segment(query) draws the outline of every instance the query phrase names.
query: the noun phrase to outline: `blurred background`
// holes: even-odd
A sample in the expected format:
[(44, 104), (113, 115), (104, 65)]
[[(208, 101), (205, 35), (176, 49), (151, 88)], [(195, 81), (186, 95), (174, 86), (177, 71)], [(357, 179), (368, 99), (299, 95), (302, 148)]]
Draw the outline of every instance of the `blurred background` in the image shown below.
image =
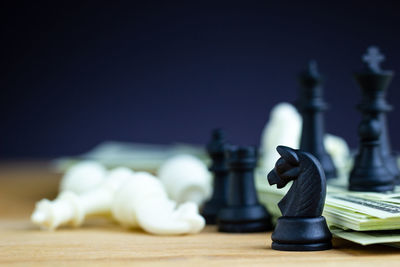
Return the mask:
[[(4, 1), (0, 4), (2, 30), (0, 106), (1, 113), (0, 159), (50, 158), (86, 152), (101, 142), (109, 140), (159, 144), (184, 143), (203, 144), (209, 140), (211, 128), (223, 127), (232, 143), (259, 145), (261, 132), (269, 117), (269, 111), (277, 102), (294, 102), (298, 95), (297, 75), (311, 59), (315, 59), (325, 79), (325, 99), (331, 106), (325, 115), (327, 132), (344, 137), (351, 147), (357, 147), (357, 126), (361, 118), (354, 106), (360, 101), (360, 91), (352, 78), (352, 72), (362, 68), (361, 56), (369, 45), (377, 45), (386, 56), (383, 68), (400, 72), (400, 38), (398, 34), (400, 1), (242, 1), (238, 3), (214, 1), (158, 1), (110, 1), (103, 3), (96, 1), (82, 1), (75, 3), (68, 1)], [(393, 150), (400, 149), (400, 128), (398, 118), (400, 114), (400, 75), (396, 75), (388, 91), (388, 102), (398, 108), (388, 115)]]

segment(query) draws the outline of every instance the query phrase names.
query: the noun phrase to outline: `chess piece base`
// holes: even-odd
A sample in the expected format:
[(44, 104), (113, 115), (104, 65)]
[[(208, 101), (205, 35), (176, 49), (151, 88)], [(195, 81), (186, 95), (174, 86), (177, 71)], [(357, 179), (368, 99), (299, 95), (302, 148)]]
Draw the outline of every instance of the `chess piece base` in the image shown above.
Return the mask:
[(226, 207), (226, 201), (222, 200), (221, 201), (217, 201), (217, 199), (215, 199), (213, 200), (215, 201), (211, 200), (208, 202), (206, 202), (202, 210), (201, 215), (205, 218), (206, 222), (206, 224), (213, 225), (215, 225), (217, 222), (217, 216), (219, 211), (225, 207)]
[(223, 232), (238, 233), (261, 232), (267, 231), (272, 229), (271, 220), (270, 216), (265, 208), (261, 205), (252, 205), (254, 206), (238, 207), (240, 208), (232, 207), (228, 207), (223, 209), (219, 212), (217, 221), (218, 227), (218, 231)]
[(394, 190), (395, 182), (394, 178), (383, 166), (380, 168), (374, 168), (370, 167), (353, 170), (350, 175), (349, 184), (349, 191), (374, 192), (386, 192)]
[(272, 249), (276, 250), (285, 251), (316, 251), (327, 250), (332, 249), (332, 245), (329, 241), (329, 243), (325, 243), (305, 244), (282, 244), (274, 242), (272, 242)]
[(207, 214), (201, 213), (201, 214), (204, 218), (206, 222), (207, 225), (215, 225), (217, 221), (217, 216), (214, 214)]
[(332, 236), (327, 226), (326, 219), (322, 216), (311, 218), (303, 217), (280, 217), (277, 222), (276, 228), (272, 235), (272, 249), (286, 251), (312, 251), (327, 250), (332, 248), (331, 240)]
[(349, 188), (350, 191), (365, 192), (389, 192), (394, 190), (394, 184), (386, 185), (365, 185), (359, 184), (361, 185), (350, 185)]

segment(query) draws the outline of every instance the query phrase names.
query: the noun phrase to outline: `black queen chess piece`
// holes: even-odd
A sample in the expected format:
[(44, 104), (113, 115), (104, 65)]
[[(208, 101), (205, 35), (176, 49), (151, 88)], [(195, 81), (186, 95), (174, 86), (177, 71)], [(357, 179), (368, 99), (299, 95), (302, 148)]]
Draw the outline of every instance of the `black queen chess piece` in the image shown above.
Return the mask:
[(207, 151), (212, 161), (209, 169), (213, 174), (213, 193), (211, 199), (206, 202), (203, 207), (201, 214), (205, 219), (207, 224), (216, 224), (216, 218), (219, 211), (227, 205), (228, 193), (228, 175), (229, 171), (227, 158), (229, 146), (225, 139), (224, 132), (220, 129), (213, 130), (211, 139), (207, 146)]
[(278, 160), (273, 170), (268, 173), (268, 181), (270, 185), (276, 184), (278, 188), (282, 188), (292, 181), (293, 183), (287, 194), (282, 199), (278, 205), (283, 217), (278, 218), (277, 224), (272, 235), (272, 249), (287, 251), (315, 251), (331, 249), (332, 247), (331, 241), (332, 236), (327, 226), (326, 220), (322, 215), (326, 194), (326, 180), (324, 172), (320, 163), (314, 156), (308, 153), (282, 146), (278, 146), (277, 151), (281, 156)]
[(218, 214), (217, 221), (218, 231), (223, 232), (241, 233), (252, 232), (262, 232), (272, 229), (271, 220), (269, 213), (259, 202), (257, 196), (254, 183), (254, 171), (257, 161), (257, 152), (255, 147), (231, 147), (228, 155), (229, 173), (229, 189), (227, 207), (223, 208)]
[(367, 54), (363, 56), (363, 60), (366, 64), (366, 70), (354, 74), (355, 79), (359, 85), (362, 91), (362, 98), (361, 102), (357, 107), (362, 114), (362, 120), (359, 126), (359, 134), (360, 144), (358, 152), (356, 156), (354, 166), (350, 174), (349, 183), (349, 190), (356, 191), (368, 191), (379, 192), (392, 191), (396, 182), (399, 178), (399, 170), (391, 151), (387, 128), (386, 115), (385, 113), (393, 109), (386, 101), (385, 98), (386, 89), (391, 81), (393, 76), (393, 71), (385, 71), (380, 68), (380, 62), (384, 60), (384, 56), (379, 51), (378, 47), (368, 47)]
[(323, 89), (322, 84), (323, 80), (317, 69), (317, 65), (315, 61), (311, 61), (309, 64), (308, 69), (300, 74), (298, 79), (301, 87), (300, 96), (296, 104), (297, 108), (302, 115), (303, 121), (300, 145), (300, 150), (310, 153), (319, 160), (325, 173), (327, 179), (333, 178), (337, 178), (337, 172), (331, 157), (326, 151), (323, 140), (325, 132), (324, 131), (324, 121), (323, 112), (328, 109), (328, 105), (323, 101)]

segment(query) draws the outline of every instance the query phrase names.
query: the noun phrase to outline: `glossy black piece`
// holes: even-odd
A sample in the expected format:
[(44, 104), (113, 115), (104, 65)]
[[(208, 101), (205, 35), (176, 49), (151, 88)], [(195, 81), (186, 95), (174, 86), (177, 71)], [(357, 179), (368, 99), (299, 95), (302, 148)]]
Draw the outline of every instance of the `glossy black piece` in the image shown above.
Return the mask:
[(385, 165), (383, 156), (382, 156), (380, 148), (380, 141), (379, 137), (381, 133), (381, 124), (377, 118), (371, 118), (365, 117), (359, 126), (360, 147), (355, 159), (354, 166), (350, 174), (349, 185), (349, 190), (354, 191), (381, 192), (392, 191), (394, 188), (394, 176), (389, 171)]
[(219, 212), (217, 221), (218, 231), (225, 232), (239, 233), (252, 232), (260, 232), (272, 229), (271, 220), (270, 216), (265, 207), (259, 203), (256, 192), (254, 182), (254, 170), (257, 160), (257, 153), (255, 147), (241, 147), (237, 148), (231, 148), (229, 155), (229, 166), (230, 170), (229, 177), (229, 184), (228, 205)]
[(393, 191), (395, 182), (398, 182), (400, 174), (395, 158), (391, 151), (387, 127), (386, 116), (386, 112), (393, 109), (385, 100), (386, 90), (393, 77), (393, 72), (381, 70), (380, 66), (380, 62), (384, 60), (384, 56), (379, 53), (379, 49), (375, 47), (370, 47), (367, 54), (362, 58), (367, 64), (367, 68), (363, 71), (355, 73), (354, 77), (362, 91), (362, 98), (361, 102), (357, 107), (362, 114), (362, 120), (359, 126), (359, 134), (360, 144), (358, 152), (356, 156), (354, 166), (350, 174), (349, 183), (349, 189), (353, 191), (371, 191), (376, 192)]
[(211, 199), (206, 202), (203, 207), (201, 214), (205, 219), (207, 224), (216, 224), (216, 220), (218, 212), (227, 205), (228, 193), (228, 176), (229, 172), (227, 156), (228, 156), (228, 150), (229, 146), (226, 141), (223, 133), (221, 129), (217, 129), (212, 132), (212, 136), (210, 141), (207, 146), (207, 150), (210, 157), (212, 161), (211, 165), (209, 169), (213, 174), (213, 193)]
[(301, 89), (300, 97), (296, 104), (297, 107), (302, 116), (303, 120), (300, 148), (303, 151), (308, 152), (315, 156), (320, 162), (325, 172), (326, 178), (337, 178), (337, 173), (334, 164), (330, 156), (325, 149), (323, 140), (325, 132), (324, 131), (324, 120), (323, 113), (328, 107), (323, 98), (322, 78), (317, 69), (317, 64), (313, 61), (309, 63), (309, 67), (307, 71), (303, 72), (299, 75), (299, 81)]
[(314, 156), (308, 153), (282, 146), (278, 146), (277, 151), (281, 156), (277, 162), (275, 167), (268, 175), (268, 181), (270, 185), (276, 184), (278, 188), (284, 188), (291, 180), (293, 183), (287, 194), (281, 200), (278, 205), (283, 216), (278, 219), (276, 227), (272, 235), (272, 248), (277, 250), (292, 251), (309, 251), (326, 250), (332, 248), (331, 242), (332, 236), (327, 226), (326, 220), (322, 215), (326, 194), (326, 180), (324, 172), (320, 163)]

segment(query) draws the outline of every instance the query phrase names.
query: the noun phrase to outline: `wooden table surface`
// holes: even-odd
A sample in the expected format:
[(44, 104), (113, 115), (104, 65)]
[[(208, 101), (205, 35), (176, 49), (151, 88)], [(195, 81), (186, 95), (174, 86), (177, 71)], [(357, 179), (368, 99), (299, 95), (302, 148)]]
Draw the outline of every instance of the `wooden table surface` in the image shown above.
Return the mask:
[(216, 232), (215, 227), (207, 227), (201, 234), (193, 235), (168, 237), (151, 235), (141, 231), (129, 231), (102, 218), (92, 219), (79, 229), (63, 228), (53, 232), (42, 231), (29, 222), (29, 218), (35, 202), (43, 198), (52, 198), (56, 196), (60, 175), (53, 171), (46, 164), (2, 164), (0, 168), (0, 264), (53, 266), (57, 264), (66, 265), (134, 265), (209, 266), (271, 266), (275, 265), (318, 266), (371, 266), (400, 266), (400, 249), (377, 245), (365, 247), (338, 239), (333, 239), (334, 249), (328, 251), (314, 252), (283, 252), (272, 250), (271, 245), (270, 233), (244, 234), (225, 234)]

